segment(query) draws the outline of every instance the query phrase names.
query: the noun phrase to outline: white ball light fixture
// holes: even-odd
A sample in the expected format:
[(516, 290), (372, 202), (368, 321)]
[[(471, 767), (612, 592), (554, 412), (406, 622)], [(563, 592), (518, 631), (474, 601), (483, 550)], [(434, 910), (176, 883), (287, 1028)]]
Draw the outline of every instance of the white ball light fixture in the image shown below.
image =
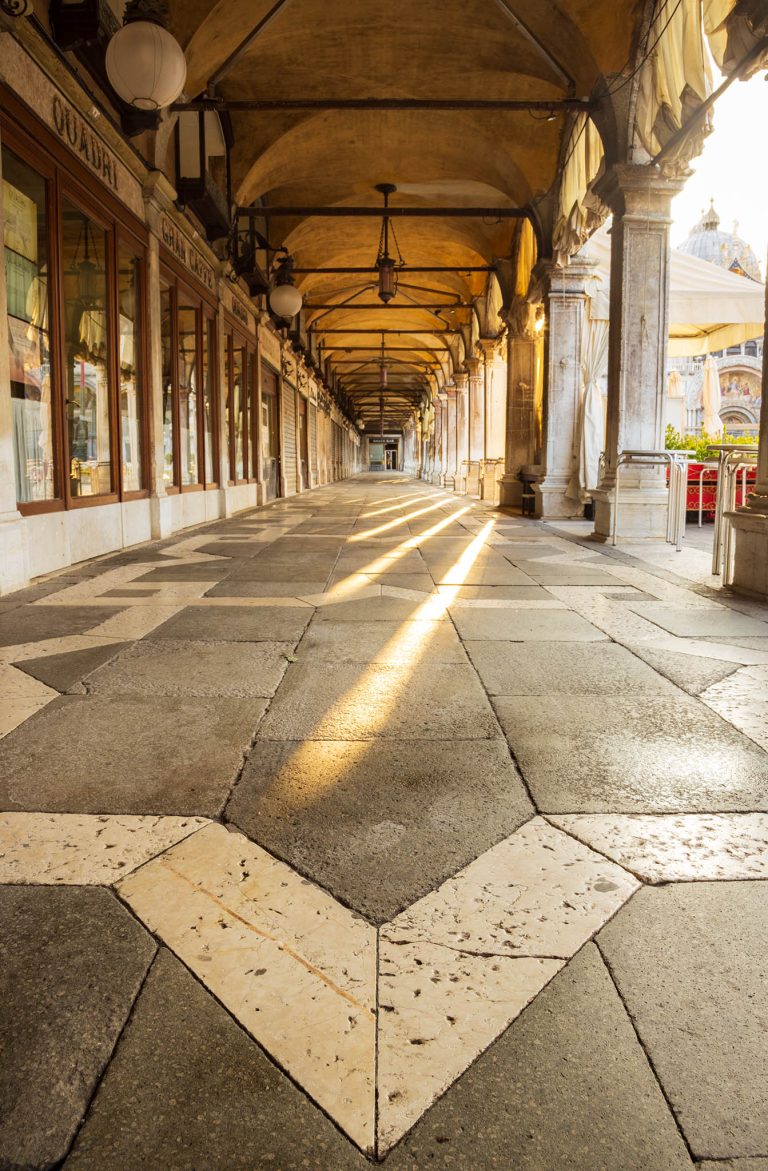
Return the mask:
[(269, 302), (271, 310), (276, 316), (286, 319), (292, 318), (300, 311), (303, 302), (302, 293), (294, 286), (292, 277), (293, 259), (287, 256), (281, 263), (275, 277), (275, 282), (269, 294)]
[(131, 0), (126, 9), (125, 22), (112, 38), (107, 46), (105, 63), (110, 83), (119, 97), (136, 108), (145, 111), (158, 111), (171, 105), (181, 95), (186, 79), (186, 60), (180, 45), (161, 23), (164, 5), (148, 0)]

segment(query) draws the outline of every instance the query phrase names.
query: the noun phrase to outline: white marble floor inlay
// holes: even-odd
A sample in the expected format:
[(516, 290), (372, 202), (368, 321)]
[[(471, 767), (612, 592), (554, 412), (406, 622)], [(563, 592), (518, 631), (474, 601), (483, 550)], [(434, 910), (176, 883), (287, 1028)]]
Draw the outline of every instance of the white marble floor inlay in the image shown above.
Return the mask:
[(590, 814), (549, 815), (549, 821), (636, 874), (646, 883), (659, 883), (704, 880), (753, 879), (768, 878), (768, 813), (736, 813), (732, 814), (641, 815)]
[(93, 815), (13, 812), (0, 814), (0, 884), (34, 883), (38, 884), (107, 885), (116, 881), (206, 825), (208, 820), (198, 817)]
[(375, 1149), (376, 933), (373, 927), (240, 834), (212, 824), (121, 882), (117, 890), (134, 911), (197, 975), (245, 1027), (365, 1151)]
[(0, 882), (112, 884), (132, 910), (201, 980), (243, 1026), (364, 1151), (384, 1154), (521, 1011), (640, 885), (634, 876), (538, 816), (378, 931), (328, 894), (237, 832), (203, 819), (81, 816), (66, 814), (9, 814), (0, 819)]

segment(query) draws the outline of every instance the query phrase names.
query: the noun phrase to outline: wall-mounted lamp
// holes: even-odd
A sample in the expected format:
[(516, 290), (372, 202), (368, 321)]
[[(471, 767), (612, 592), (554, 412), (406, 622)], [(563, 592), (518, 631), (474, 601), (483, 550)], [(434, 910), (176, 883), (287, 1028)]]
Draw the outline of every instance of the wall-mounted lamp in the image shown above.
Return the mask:
[(110, 84), (121, 99), (142, 111), (156, 111), (168, 107), (181, 95), (186, 79), (186, 61), (182, 48), (165, 26), (167, 18), (167, 4), (162, 0), (129, 0), (125, 12), (123, 26), (114, 35), (107, 46), (105, 63)]
[(301, 292), (294, 285), (292, 272), (294, 264), (293, 258), (289, 256), (284, 256), (276, 273), (274, 284), (269, 294), (269, 302), (271, 310), (276, 316), (286, 319), (291, 319), (301, 310), (303, 300)]

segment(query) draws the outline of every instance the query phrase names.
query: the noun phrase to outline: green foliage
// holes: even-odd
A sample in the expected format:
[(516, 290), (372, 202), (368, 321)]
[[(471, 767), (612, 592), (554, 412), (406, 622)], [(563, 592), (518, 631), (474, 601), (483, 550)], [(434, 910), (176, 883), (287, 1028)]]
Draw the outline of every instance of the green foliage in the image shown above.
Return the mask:
[(714, 444), (733, 444), (749, 446), (756, 446), (756, 438), (749, 436), (732, 436), (725, 431), (720, 435), (710, 435), (703, 431), (701, 435), (689, 434), (682, 435), (669, 424), (666, 429), (665, 440), (665, 446), (667, 450), (689, 450), (695, 453), (696, 462), (703, 462), (707, 459), (715, 458), (716, 453), (709, 453), (709, 447)]

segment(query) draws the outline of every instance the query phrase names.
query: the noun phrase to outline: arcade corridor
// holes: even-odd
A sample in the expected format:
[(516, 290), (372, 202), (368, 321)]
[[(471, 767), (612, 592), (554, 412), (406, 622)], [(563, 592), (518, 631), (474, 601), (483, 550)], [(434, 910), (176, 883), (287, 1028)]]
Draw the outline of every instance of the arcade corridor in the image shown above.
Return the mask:
[(362, 476), (62, 571), (0, 601), (0, 801), (0, 914), (5, 925), (1, 971), (6, 1115), (0, 1133), (0, 1166), (96, 1171), (170, 1169), (362, 1171), (377, 1156), (395, 1171), (502, 1168), (529, 1171), (764, 1171), (768, 1164), (764, 999), (768, 864), (767, 610), (711, 589), (695, 571), (695, 550), (662, 567), (636, 550), (605, 548), (558, 524), (523, 519), (395, 473)]

